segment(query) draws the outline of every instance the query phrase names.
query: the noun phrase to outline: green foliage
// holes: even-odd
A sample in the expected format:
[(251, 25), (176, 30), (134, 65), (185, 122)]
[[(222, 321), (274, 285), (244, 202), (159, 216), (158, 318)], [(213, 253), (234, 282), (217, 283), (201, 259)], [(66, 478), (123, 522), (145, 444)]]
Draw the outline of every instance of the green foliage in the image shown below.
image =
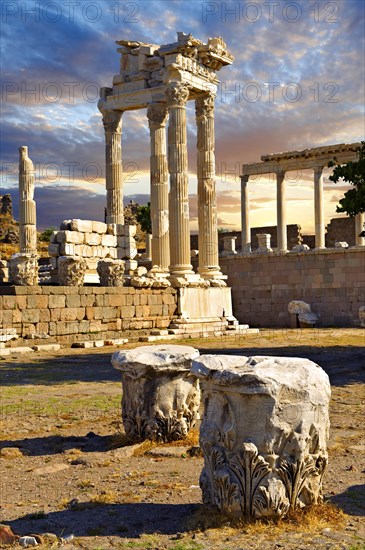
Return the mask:
[(45, 229), (39, 236), (39, 241), (44, 242), (49, 242), (52, 234), (52, 233), (57, 229), (53, 226), (50, 227)]
[(136, 218), (141, 227), (141, 228), (143, 232), (151, 234), (152, 232), (151, 216), (150, 203), (147, 203), (147, 205), (142, 205), (138, 207), (138, 212), (137, 210)]
[(329, 166), (335, 166), (333, 173), (329, 178), (332, 182), (337, 183), (341, 179), (353, 185), (353, 187), (346, 192), (336, 208), (336, 212), (343, 212), (352, 217), (361, 212), (365, 212), (365, 142), (363, 141), (359, 150), (359, 161), (351, 161), (344, 165), (340, 165), (330, 161)]

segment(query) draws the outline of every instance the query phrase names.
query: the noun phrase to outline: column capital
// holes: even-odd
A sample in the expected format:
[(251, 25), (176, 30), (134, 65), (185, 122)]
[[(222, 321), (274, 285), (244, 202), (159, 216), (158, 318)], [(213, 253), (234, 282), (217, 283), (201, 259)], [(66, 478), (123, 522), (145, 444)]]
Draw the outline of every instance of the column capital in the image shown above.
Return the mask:
[(241, 184), (247, 184), (249, 181), (249, 177), (251, 176), (247, 175), (241, 175), (240, 178)]
[(190, 91), (190, 86), (185, 83), (175, 82), (177, 83), (170, 83), (165, 89), (165, 94), (167, 98), (167, 103), (168, 107), (185, 107), (189, 97)]
[(207, 116), (214, 116), (214, 110), (215, 94), (210, 93), (210, 94), (199, 97), (195, 100), (195, 109), (196, 117)]
[(168, 111), (166, 103), (162, 102), (155, 102), (157, 103), (152, 103), (148, 105), (147, 110), (147, 117), (149, 122), (149, 126), (152, 127), (156, 126), (157, 127), (164, 127), (166, 123), (166, 119), (167, 117)]
[(279, 179), (279, 181), (283, 181), (285, 178), (286, 171), (284, 170), (280, 170), (280, 169), (276, 171), (275, 172), (276, 176), (278, 182)]
[(105, 133), (121, 133), (122, 129), (122, 116), (125, 111), (105, 110), (99, 108), (100, 112), (101, 110), (104, 129)]
[(321, 175), (323, 171), (324, 167), (323, 165), (317, 165), (319, 166), (314, 166), (313, 169), (315, 174), (317, 174)]

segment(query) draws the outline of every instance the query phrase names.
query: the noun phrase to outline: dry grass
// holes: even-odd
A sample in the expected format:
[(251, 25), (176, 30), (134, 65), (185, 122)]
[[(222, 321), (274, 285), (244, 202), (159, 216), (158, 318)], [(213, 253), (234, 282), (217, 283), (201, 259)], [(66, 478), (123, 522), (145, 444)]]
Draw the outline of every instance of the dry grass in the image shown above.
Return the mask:
[(220, 541), (226, 537), (231, 537), (239, 534), (246, 535), (251, 537), (260, 535), (264, 535), (268, 540), (273, 539), (273, 540), (286, 533), (317, 533), (325, 528), (329, 528), (337, 530), (343, 528), (346, 522), (347, 515), (335, 506), (329, 503), (326, 503), (290, 512), (286, 518), (274, 520), (254, 520), (232, 519), (220, 514), (215, 508), (205, 509), (200, 509), (195, 515), (189, 527), (190, 531), (209, 531), (209, 539), (216, 542)]

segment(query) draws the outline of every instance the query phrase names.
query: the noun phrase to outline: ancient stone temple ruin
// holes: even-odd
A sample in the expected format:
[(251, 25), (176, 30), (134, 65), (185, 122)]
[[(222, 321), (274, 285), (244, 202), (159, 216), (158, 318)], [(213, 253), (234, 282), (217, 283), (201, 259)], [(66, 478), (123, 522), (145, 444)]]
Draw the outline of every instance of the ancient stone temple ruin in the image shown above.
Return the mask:
[[(123, 204), (121, 142), (122, 117), (125, 111), (147, 108), (147, 117), (150, 130), (151, 148), (150, 166), (151, 171), (152, 261), (152, 265), (158, 266), (162, 273), (168, 274), (173, 286), (224, 286), (224, 277), (220, 270), (218, 259), (217, 211), (215, 186), (214, 127), (214, 102), (218, 82), (216, 73), (221, 67), (232, 63), (233, 57), (227, 52), (226, 45), (220, 37), (209, 39), (207, 45), (190, 34), (178, 33), (178, 42), (161, 46), (125, 40), (118, 41), (121, 57), (119, 74), (114, 77), (112, 88), (101, 88), (101, 98), (98, 105), (103, 117), (106, 152), (107, 223), (123, 224)], [(186, 105), (188, 100), (194, 100), (196, 111), (198, 166), (199, 254), (199, 275), (193, 272), (190, 260), (190, 246), (186, 125)], [(168, 119), (167, 147), (165, 126)], [(170, 179), (170, 191), (168, 191), (168, 172)]]

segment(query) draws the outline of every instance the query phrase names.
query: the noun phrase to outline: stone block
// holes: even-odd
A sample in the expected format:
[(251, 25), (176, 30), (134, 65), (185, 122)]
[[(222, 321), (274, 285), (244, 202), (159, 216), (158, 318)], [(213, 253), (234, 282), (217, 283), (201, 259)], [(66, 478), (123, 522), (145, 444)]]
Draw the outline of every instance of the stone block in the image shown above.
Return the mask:
[(50, 320), (50, 311), (48, 308), (44, 308), (39, 310), (39, 322), (49, 322)]
[(102, 246), (112, 247), (116, 247), (117, 245), (117, 238), (115, 235), (104, 234), (101, 238), (101, 242)]
[(34, 345), (33, 348), (34, 351), (43, 351), (47, 352), (52, 351), (57, 351), (62, 348), (61, 347), (60, 344), (54, 344), (44, 344)]
[(59, 249), (59, 256), (71, 256), (75, 255), (75, 251), (76, 247), (74, 244), (65, 243), (61, 243)]
[(29, 347), (17, 347), (0, 349), (0, 356), (4, 356), (15, 355), (32, 353), (33, 349)]
[(93, 222), (89, 220), (88, 220), (75, 219), (71, 220), (70, 226), (72, 231), (76, 231), (84, 233), (92, 233), (93, 231)]
[(84, 234), (80, 232), (76, 231), (73, 231), (66, 230), (62, 231), (59, 231), (57, 234), (56, 239), (58, 243), (62, 244), (66, 243), (75, 244), (83, 244), (84, 242)]
[(76, 294), (77, 295), (73, 294), (74, 295), (67, 295), (66, 298), (66, 307), (71, 308), (77, 308), (81, 306), (81, 299), (80, 295)]
[(133, 318), (135, 315), (135, 306), (123, 306), (121, 311), (123, 319), (124, 318)]
[(48, 254), (52, 257), (58, 257), (60, 254), (60, 245), (57, 243), (50, 243), (48, 246)]
[(90, 246), (96, 246), (101, 244), (101, 234), (97, 233), (85, 233), (85, 244), (89, 245)]
[(38, 323), (40, 319), (40, 314), (38, 309), (24, 309), (22, 313), (22, 319), (23, 323)]
[(114, 353), (112, 357), (112, 363), (115, 368), (121, 371), (123, 390), (122, 409), (123, 423), (127, 434), (133, 438), (148, 438), (161, 441), (167, 441), (180, 439), (186, 436), (197, 420), (200, 400), (199, 386), (195, 378), (190, 375), (191, 360), (199, 356), (199, 351), (187, 346), (144, 346), (135, 350), (121, 351)]
[(66, 303), (66, 296), (64, 295), (50, 295), (49, 298), (49, 307), (50, 309), (55, 308), (64, 308)]
[(205, 410), (200, 432), (200, 444), (204, 457), (204, 467), (200, 479), (204, 503), (216, 505), (220, 511), (233, 517), (264, 518), (285, 516), (288, 511), (322, 502), (322, 478), (327, 462), (327, 441), (329, 434), (329, 412), (330, 386), (327, 374), (316, 364), (306, 359), (275, 357), (236, 357), (220, 355), (205, 355), (194, 361), (191, 372), (201, 380)]
[(107, 232), (107, 224), (104, 223), (99, 221), (92, 221), (92, 231), (95, 233), (102, 234), (106, 234)]

